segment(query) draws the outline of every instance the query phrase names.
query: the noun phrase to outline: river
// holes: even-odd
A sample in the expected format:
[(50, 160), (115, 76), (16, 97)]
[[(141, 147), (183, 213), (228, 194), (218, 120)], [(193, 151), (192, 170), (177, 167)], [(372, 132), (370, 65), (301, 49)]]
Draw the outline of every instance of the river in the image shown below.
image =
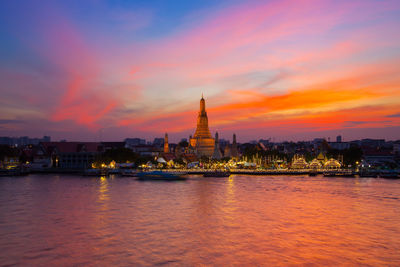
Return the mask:
[(0, 177), (0, 266), (21, 265), (28, 266), (194, 266), (204, 265), (219, 266), (245, 266), (331, 265), (400, 266), (400, 180), (390, 180), (371, 178), (335, 178), (299, 176), (245, 176), (235, 175), (228, 178), (204, 178), (200, 176), (191, 176), (187, 181), (165, 182), (138, 181), (133, 178), (105, 177), (91, 178), (66, 175), (31, 175), (24, 177)]

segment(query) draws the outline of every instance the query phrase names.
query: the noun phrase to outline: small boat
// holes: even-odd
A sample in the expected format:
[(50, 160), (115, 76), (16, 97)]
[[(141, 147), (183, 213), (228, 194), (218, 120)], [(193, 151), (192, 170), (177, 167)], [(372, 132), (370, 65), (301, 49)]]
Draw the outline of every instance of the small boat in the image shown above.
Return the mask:
[(120, 169), (108, 169), (108, 174), (120, 174)]
[(0, 169), (0, 176), (21, 176), (28, 175), (29, 173), (29, 171), (25, 169), (13, 168), (15, 169)]
[(205, 172), (203, 175), (203, 177), (228, 177), (232, 174), (228, 171), (220, 171), (216, 170), (218, 171)]
[(355, 177), (355, 173), (350, 171), (327, 171), (323, 173), (323, 176), (326, 177)]
[(310, 171), (309, 174), (309, 176), (317, 176), (318, 172), (317, 174), (317, 171)]
[(120, 173), (121, 176), (128, 177), (137, 177), (137, 172), (135, 170), (129, 169), (122, 169)]
[(367, 171), (362, 171), (359, 173), (359, 177), (364, 178), (376, 178), (378, 177), (378, 173), (377, 172)]
[(336, 172), (330, 171), (325, 171), (324, 173), (323, 171), (323, 176), (326, 177), (337, 177)]
[(163, 172), (164, 171), (149, 171), (147, 172), (141, 172), (137, 173), (138, 180), (153, 180), (172, 181), (185, 180), (188, 178), (184, 175), (186, 175), (186, 173)]
[(398, 173), (394, 171), (387, 171), (385, 172), (381, 172), (379, 175), (380, 178), (391, 179), (398, 179), (400, 178)]
[(100, 169), (85, 169), (84, 173), (82, 174), (85, 176), (100, 176), (105, 175), (104, 172), (104, 170)]

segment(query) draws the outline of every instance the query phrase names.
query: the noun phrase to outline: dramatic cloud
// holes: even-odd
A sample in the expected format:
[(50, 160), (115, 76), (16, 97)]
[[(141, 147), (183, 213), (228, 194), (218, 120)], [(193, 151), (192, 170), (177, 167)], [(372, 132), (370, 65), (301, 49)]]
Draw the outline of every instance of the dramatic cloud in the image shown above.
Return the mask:
[(0, 119), (0, 124), (15, 124), (24, 123), (24, 121), (20, 120), (12, 120), (4, 119)]
[[(237, 132), (249, 139), (272, 135), (285, 136), (313, 132), (352, 130), (367, 137), (369, 132), (380, 133), (385, 138), (385, 130), (373, 131), (387, 127), (386, 136), (392, 136), (400, 122), (400, 78), (398, 70), (400, 63), (400, 42), (399, 29), (400, 5), (398, 1), (359, 0), (355, 1), (288, 0), (284, 1), (240, 1), (221, 4), (206, 2), (168, 9), (165, 5), (154, 6), (151, 2), (138, 3), (93, 1), (85, 2), (69, 2), (45, 1), (40, 6), (34, 1), (26, 1), (25, 5), (9, 2), (0, 3), (0, 59), (0, 120), (4, 132), (16, 135), (28, 135), (32, 125), (13, 121), (34, 122), (46, 132), (62, 136), (62, 128), (67, 136), (97, 136), (99, 131), (109, 132), (108, 139), (136, 136), (152, 138), (167, 131), (173, 133), (172, 140), (187, 136), (195, 127), (199, 98), (204, 92), (212, 131), (218, 130), (221, 134)], [(365, 127), (365, 132), (357, 131)]]
[(400, 113), (396, 113), (396, 114), (387, 115), (386, 117), (391, 118), (400, 118)]

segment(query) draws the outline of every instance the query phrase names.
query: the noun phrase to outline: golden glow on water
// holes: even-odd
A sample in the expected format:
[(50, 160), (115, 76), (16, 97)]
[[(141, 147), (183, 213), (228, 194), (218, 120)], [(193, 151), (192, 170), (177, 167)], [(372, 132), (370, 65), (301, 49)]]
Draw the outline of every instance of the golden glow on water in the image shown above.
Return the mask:
[(305, 177), (263, 177), (234, 175), (228, 178), (205, 178), (195, 175), (185, 182), (143, 182), (125, 178), (101, 177), (94, 179), (63, 176), (32, 176), (16, 179), (4, 178), (0, 180), (0, 262), (5, 265), (40, 265), (44, 266), (71, 265), (175, 265), (182, 266), (205, 265), (223, 266), (230, 265), (250, 266), (325, 265), (343, 265), (396, 266), (400, 261), (400, 180)]
[(99, 202), (103, 203), (109, 199), (108, 192), (108, 182), (106, 177), (105, 176), (101, 176), (100, 179), (99, 196)]

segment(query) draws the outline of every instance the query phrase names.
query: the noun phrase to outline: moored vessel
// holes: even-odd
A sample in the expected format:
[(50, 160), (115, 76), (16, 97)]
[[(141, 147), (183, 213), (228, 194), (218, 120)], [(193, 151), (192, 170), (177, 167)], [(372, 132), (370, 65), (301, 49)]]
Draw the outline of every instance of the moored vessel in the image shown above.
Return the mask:
[(130, 169), (122, 169), (120, 173), (121, 176), (128, 177), (137, 177), (137, 173), (136, 170)]
[(153, 180), (170, 181), (187, 180), (186, 173), (164, 172), (162, 171), (144, 171), (146, 172), (141, 172), (137, 173), (138, 180)]
[(379, 176), (380, 178), (391, 179), (398, 179), (400, 178), (398, 172), (394, 171), (383, 171), (381, 172), (380, 172)]
[(231, 175), (230, 171), (218, 170), (214, 171), (206, 172), (203, 174), (203, 177), (229, 177)]
[(107, 170), (103, 169), (98, 169), (92, 168), (94, 169), (85, 169), (83, 175), (86, 176), (103, 176), (107, 175)]
[(355, 177), (355, 173), (352, 171), (325, 171), (323, 174), (324, 177)]

